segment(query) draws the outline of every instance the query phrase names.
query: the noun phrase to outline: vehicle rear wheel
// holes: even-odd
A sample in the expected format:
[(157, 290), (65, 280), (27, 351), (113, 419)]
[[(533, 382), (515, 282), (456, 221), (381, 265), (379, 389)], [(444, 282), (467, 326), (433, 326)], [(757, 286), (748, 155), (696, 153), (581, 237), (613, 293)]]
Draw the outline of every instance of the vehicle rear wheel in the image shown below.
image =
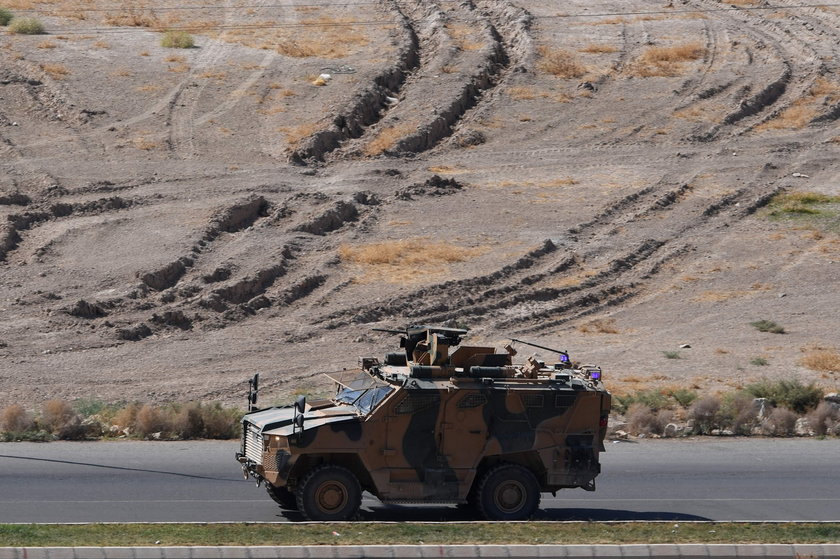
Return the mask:
[(303, 478), (297, 493), (297, 501), (298, 509), (308, 520), (321, 521), (338, 521), (347, 520), (355, 515), (361, 505), (361, 487), (355, 476), (347, 468), (333, 465), (324, 465), (313, 470)]
[(289, 510), (297, 510), (298, 508), (296, 497), (289, 489), (283, 486), (274, 486), (267, 482), (265, 486), (269, 496), (282, 508)]
[(522, 466), (514, 464), (503, 464), (490, 469), (482, 479), (478, 491), (477, 505), (482, 516), (488, 520), (521, 520), (529, 518), (538, 508), (540, 499), (539, 485), (534, 475), (529, 470)]

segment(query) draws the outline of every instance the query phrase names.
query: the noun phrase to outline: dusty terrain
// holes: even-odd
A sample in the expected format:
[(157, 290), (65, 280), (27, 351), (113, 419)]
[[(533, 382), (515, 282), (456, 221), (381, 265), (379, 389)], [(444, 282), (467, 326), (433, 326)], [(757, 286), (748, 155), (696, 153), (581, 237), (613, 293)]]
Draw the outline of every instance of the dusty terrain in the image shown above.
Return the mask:
[[(836, 223), (817, 230), (803, 221), (770, 219), (765, 205), (782, 191), (840, 195), (840, 79), (836, 47), (840, 34), (840, 7), (805, 7), (794, 1), (600, 1), (474, 0), (460, 3), (428, 0), (328, 3), (177, 3), (150, 0), (129, 11), (105, 2), (1, 0), (13, 13), (41, 18), (47, 35), (17, 35), (0, 30), (0, 404), (86, 397), (148, 401), (199, 400), (243, 404), (249, 375), (261, 372), (267, 397), (318, 389), (321, 374), (355, 366), (358, 356), (384, 353), (396, 339), (370, 329), (450, 321), (473, 328), (472, 340), (503, 343), (508, 335), (571, 351), (573, 359), (603, 365), (608, 385), (619, 392), (668, 384), (720, 391), (764, 377), (791, 375), (837, 389), (840, 373), (808, 369), (801, 360), (811, 352), (838, 350), (840, 251)], [(191, 30), (196, 48), (162, 48), (160, 28)], [(759, 332), (750, 321), (775, 320), (787, 333)], [(323, 87), (312, 84), (321, 72), (332, 75)]]

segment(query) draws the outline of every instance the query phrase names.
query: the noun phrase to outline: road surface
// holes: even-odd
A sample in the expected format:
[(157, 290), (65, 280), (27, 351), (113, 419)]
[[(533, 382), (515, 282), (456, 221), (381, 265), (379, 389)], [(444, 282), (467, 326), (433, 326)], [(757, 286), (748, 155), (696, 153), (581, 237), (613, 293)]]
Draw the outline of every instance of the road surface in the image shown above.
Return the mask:
[[(840, 468), (835, 467), (840, 451), (840, 440), (790, 439), (734, 439), (654, 440), (611, 443), (602, 457), (603, 474), (597, 479), (597, 491), (565, 490), (553, 497), (545, 493), (538, 518), (545, 520), (840, 520)], [(293, 515), (287, 517), (253, 481), (245, 481), (234, 458), (237, 442), (110, 442), (0, 443), (0, 523), (60, 522), (152, 522), (277, 521), (300, 520)], [(465, 520), (470, 519), (454, 507), (387, 507), (366, 494), (361, 515), (363, 520)]]

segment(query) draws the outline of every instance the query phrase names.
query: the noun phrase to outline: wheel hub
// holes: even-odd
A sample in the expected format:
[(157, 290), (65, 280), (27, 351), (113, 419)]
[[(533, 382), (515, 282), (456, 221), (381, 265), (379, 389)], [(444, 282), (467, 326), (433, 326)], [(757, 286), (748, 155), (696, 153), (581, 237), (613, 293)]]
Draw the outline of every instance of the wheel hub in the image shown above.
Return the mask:
[(320, 509), (324, 511), (333, 511), (341, 508), (347, 501), (347, 493), (345, 489), (342, 485), (335, 483), (329, 483), (321, 486), (318, 491), (317, 502)]
[(509, 481), (500, 486), (496, 494), (496, 506), (500, 509), (508, 513), (514, 512), (518, 510), (524, 505), (526, 498), (526, 489), (521, 483), (514, 481)]

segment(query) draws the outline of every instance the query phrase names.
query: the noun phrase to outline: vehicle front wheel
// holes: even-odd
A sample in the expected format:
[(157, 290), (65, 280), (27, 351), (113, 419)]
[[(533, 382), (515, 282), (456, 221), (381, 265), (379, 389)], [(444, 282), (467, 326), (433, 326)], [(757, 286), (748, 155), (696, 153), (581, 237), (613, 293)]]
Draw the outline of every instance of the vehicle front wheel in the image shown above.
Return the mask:
[(355, 515), (361, 505), (361, 488), (358, 481), (351, 471), (343, 467), (334, 465), (324, 465), (313, 470), (303, 478), (297, 493), (297, 501), (298, 509), (307, 520), (320, 521), (341, 521), (350, 519)]
[(480, 513), (488, 520), (521, 520), (529, 518), (538, 508), (540, 499), (539, 485), (533, 473), (524, 467), (516, 464), (502, 464), (488, 471), (482, 479), (478, 491), (477, 505)]
[(265, 486), (268, 494), (281, 508), (289, 510), (297, 510), (298, 508), (296, 497), (289, 489), (283, 486), (274, 486), (267, 482)]

